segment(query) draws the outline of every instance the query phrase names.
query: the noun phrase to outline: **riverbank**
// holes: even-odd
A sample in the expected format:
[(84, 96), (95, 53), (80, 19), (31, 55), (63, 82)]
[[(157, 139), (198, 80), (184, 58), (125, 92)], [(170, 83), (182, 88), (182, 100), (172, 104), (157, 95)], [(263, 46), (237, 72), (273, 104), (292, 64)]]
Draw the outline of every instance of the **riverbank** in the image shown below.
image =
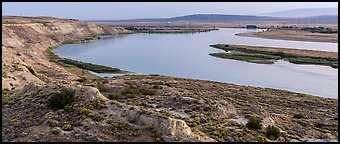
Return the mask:
[(274, 29), (276, 30), (272, 30), (261, 32), (253, 32), (241, 33), (235, 34), (239, 36), (255, 37), (271, 39), (291, 40), (296, 41), (303, 41), (322, 42), (327, 42), (338, 43), (338, 35), (337, 33), (333, 34), (321, 33), (313, 33), (308, 31), (298, 30), (278, 30)]
[[(74, 66), (79, 68), (82, 69), (92, 71), (98, 73), (117, 74), (125, 74), (129, 73), (128, 71), (124, 71), (117, 68), (114, 68), (106, 66), (96, 64), (88, 63), (83, 62), (70, 59), (66, 58), (62, 58), (57, 55), (53, 52), (53, 49), (57, 48), (59, 46), (52, 46), (54, 47), (50, 47), (46, 50), (46, 54), (50, 60), (61, 65), (67, 68), (68, 67)], [(85, 38), (77, 41), (71, 42), (72, 41), (64, 42), (63, 43), (63, 44), (67, 44), (80, 43), (88, 42), (90, 40), (103, 39), (99, 36), (103, 36), (101, 35), (96, 35), (96, 36)], [(85, 75), (85, 73), (83, 72), (84, 74), (82, 75)]]
[(292, 63), (297, 64), (310, 64), (325, 65), (330, 66), (334, 68), (338, 68), (338, 52), (326, 52), (322, 51), (306, 50), (286, 48), (261, 47), (255, 46), (237, 45), (223, 44), (218, 44), (214, 45), (209, 45), (215, 48), (224, 50), (229, 53), (221, 52), (223, 53), (215, 53), (209, 54), (216, 57), (233, 59), (238, 60), (257, 63), (270, 64), (279, 59), (285, 59)]
[[(108, 27), (72, 20), (38, 17), (40, 18), (20, 17), (16, 18), (3, 17), (3, 23), (8, 20), (19, 23), (18, 25), (3, 26), (2, 63), (3, 67), (2, 78), (2, 141), (77, 141), (81, 142), (88, 141), (216, 141), (302, 141), (314, 139), (337, 140), (338, 134), (338, 122), (337, 115), (338, 103), (336, 99), (324, 98), (280, 90), (236, 85), (216, 82), (151, 75), (131, 75), (108, 78), (92, 77), (85, 80), (81, 79), (87, 71), (74, 66), (64, 67), (54, 62), (46, 53), (49, 48), (67, 42), (77, 41), (101, 34), (116, 34), (128, 32), (127, 30)], [(245, 124), (253, 117), (260, 119), (262, 126), (254, 128)], [(273, 125), (281, 131), (278, 137), (270, 137), (272, 133), (266, 130), (268, 125)]]

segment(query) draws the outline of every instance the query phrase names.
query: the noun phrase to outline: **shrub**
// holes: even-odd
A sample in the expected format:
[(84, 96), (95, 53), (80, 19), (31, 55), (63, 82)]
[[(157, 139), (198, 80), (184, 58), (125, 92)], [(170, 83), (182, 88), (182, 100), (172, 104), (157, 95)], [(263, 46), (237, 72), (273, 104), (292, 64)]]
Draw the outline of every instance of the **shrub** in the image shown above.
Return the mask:
[(151, 130), (154, 128), (152, 124), (151, 124), (147, 126), (146, 129)]
[(298, 114), (294, 114), (293, 117), (293, 118), (300, 119), (305, 119), (306, 118), (303, 114), (299, 113)]
[(273, 125), (271, 125), (267, 127), (266, 130), (266, 134), (267, 138), (272, 139), (270, 140), (275, 140), (280, 137), (280, 133), (281, 135), (279, 128), (278, 128)]
[(141, 87), (137, 87), (129, 86), (121, 92), (121, 94), (129, 96), (127, 97), (130, 98), (134, 98), (138, 97), (139, 94), (148, 95), (155, 95), (156, 91), (156, 90), (148, 88)]
[(52, 119), (48, 119), (47, 122), (50, 127), (56, 127), (58, 123), (54, 120)]
[(74, 123), (73, 121), (73, 126), (78, 127), (78, 126), (82, 126), (82, 125), (81, 121), (75, 121)]
[(113, 124), (114, 122), (112, 118), (110, 118), (105, 122), (108, 124)]
[(251, 115), (249, 118), (249, 120), (247, 124), (246, 125), (248, 128), (253, 129), (261, 129), (262, 125), (261, 122), (262, 120), (258, 117), (254, 115)]
[(157, 103), (156, 108), (160, 108), (164, 105), (161, 103), (159, 104), (158, 105)]
[(94, 107), (91, 103), (88, 107), (88, 109), (93, 110), (94, 108)]
[(122, 95), (115, 93), (110, 93), (112, 94), (108, 94), (108, 99), (113, 100), (117, 100), (122, 98)]
[(86, 78), (80, 78), (75, 81), (81, 82), (85, 82), (86, 80)]
[(192, 122), (196, 124), (197, 125), (199, 125), (201, 120), (201, 118), (199, 117), (195, 117)]
[(103, 99), (99, 98), (97, 100), (97, 104), (99, 108), (108, 108), (108, 104), (107, 106), (105, 102)]
[(63, 108), (67, 105), (72, 103), (73, 101), (74, 103), (75, 97), (75, 90), (70, 88), (65, 88), (63, 89), (59, 92), (53, 94), (51, 99), (50, 102), (50, 107), (55, 109), (59, 109)]
[(93, 118), (94, 121), (99, 122), (101, 122), (105, 119), (98, 114), (95, 114)]
[(54, 134), (55, 134), (55, 135), (60, 133), (60, 130), (54, 127), (54, 128), (51, 129), (51, 133)]
[(88, 109), (83, 107), (80, 111), (80, 112), (84, 117), (85, 115), (85, 118), (93, 116), (93, 115), (92, 111)]
[(137, 98), (139, 94), (139, 92), (138, 88), (131, 86), (129, 86), (121, 92), (121, 94), (126, 95), (127, 95), (128, 98)]
[(121, 92), (121, 94), (137, 94), (138, 93), (138, 89), (137, 88), (132, 86), (128, 86), (126, 89)]
[(205, 134), (196, 128), (195, 129), (194, 127), (193, 132), (202, 137), (206, 136), (205, 135)]
[(160, 131), (154, 131), (154, 137), (156, 142), (158, 142), (163, 141), (162, 134)]
[(132, 98), (137, 98), (138, 96), (138, 94), (130, 94), (129, 93), (128, 98), (134, 99)]
[(33, 68), (28, 66), (27, 67), (31, 74), (34, 74), (32, 75), (37, 76)]
[(62, 128), (63, 130), (67, 131), (71, 131), (73, 129), (71, 124), (69, 123), (71, 122), (65, 122)]

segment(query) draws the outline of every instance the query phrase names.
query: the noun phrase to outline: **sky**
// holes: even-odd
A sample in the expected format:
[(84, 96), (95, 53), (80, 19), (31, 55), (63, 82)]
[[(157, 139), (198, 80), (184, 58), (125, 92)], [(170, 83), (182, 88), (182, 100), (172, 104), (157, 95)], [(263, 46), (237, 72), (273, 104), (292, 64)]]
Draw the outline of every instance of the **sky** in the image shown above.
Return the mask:
[(71, 18), (83, 20), (117, 20), (143, 18), (166, 18), (194, 14), (229, 14), (252, 15), (301, 8), (338, 8), (338, 2), (2, 2), (2, 15), (31, 16), (49, 16), (61, 18)]

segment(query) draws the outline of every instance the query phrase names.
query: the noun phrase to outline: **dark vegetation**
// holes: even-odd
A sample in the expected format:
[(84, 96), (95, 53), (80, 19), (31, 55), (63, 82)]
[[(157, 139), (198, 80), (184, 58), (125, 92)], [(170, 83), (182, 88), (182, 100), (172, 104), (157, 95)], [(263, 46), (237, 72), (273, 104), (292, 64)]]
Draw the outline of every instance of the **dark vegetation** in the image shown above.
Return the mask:
[(305, 119), (306, 118), (303, 114), (299, 113), (296, 114), (295, 115), (294, 113), (293, 118), (298, 119)]
[(156, 91), (153, 89), (152, 89), (141, 87), (128, 86), (128, 87), (121, 92), (121, 94), (126, 95), (129, 97), (133, 97), (131, 98), (135, 97), (140, 94), (147, 95), (155, 95)]
[(338, 61), (339, 60), (330, 58), (312, 57), (295, 55), (289, 54), (282, 52), (274, 52), (266, 51), (254, 50), (238, 48), (235, 48), (227, 45), (225, 46), (217, 44), (218, 45), (209, 45), (212, 47), (220, 49), (227, 51), (230, 51), (231, 53), (222, 52), (218, 53), (213, 53), (209, 54), (209, 55), (221, 58), (225, 58), (239, 60), (249, 62), (262, 63), (267, 64), (271, 64), (276, 60), (283, 59), (287, 60), (292, 63), (297, 64), (310, 64), (323, 65), (330, 66), (333, 68), (338, 68)]
[(272, 139), (270, 140), (275, 140), (280, 137), (280, 133), (281, 135), (279, 128), (278, 128), (273, 125), (269, 125), (266, 129), (266, 134), (267, 138)]
[(280, 56), (276, 56), (263, 54), (259, 54), (245, 53), (228, 53), (222, 52), (220, 53), (213, 53), (209, 54), (209, 55), (221, 58), (226, 58), (231, 59), (244, 61), (258, 63), (262, 63), (266, 64), (270, 63), (274, 63), (273, 61), (281, 58)]
[(334, 29), (322, 27), (305, 27), (300, 29), (306, 31), (311, 31), (312, 33), (316, 33), (314, 32), (319, 33), (338, 33), (338, 29)]
[(247, 124), (246, 125), (248, 128), (253, 129), (261, 129), (262, 127), (261, 120), (262, 122), (261, 118), (258, 117), (254, 115), (250, 115), (252, 116), (249, 116), (249, 120)]
[(321, 58), (317, 58), (303, 57), (299, 58), (295, 57), (297, 58), (288, 58), (288, 61), (295, 64), (311, 64), (326, 65), (331, 66), (333, 68), (338, 68), (338, 63), (337, 61), (333, 61)]
[(32, 67), (26, 66), (27, 68), (30, 72), (32, 74), (35, 76), (37, 76), (37, 75)]
[(63, 108), (67, 105), (72, 104), (70, 103), (74, 102), (75, 98), (75, 90), (70, 88), (63, 88), (65, 89), (61, 89), (60, 92), (54, 93), (51, 98), (50, 103), (50, 107), (55, 109), (59, 109)]
[(122, 98), (122, 95), (115, 93), (110, 93), (112, 94), (108, 94), (108, 99), (113, 100), (118, 100)]
[(59, 62), (66, 64), (73, 65), (79, 68), (92, 71), (99, 73), (118, 73), (122, 71), (116, 68), (113, 68), (105, 66), (89, 63), (87, 63), (83, 62), (70, 59), (64, 58), (62, 59), (60, 59)]
[(47, 49), (47, 55), (51, 60), (52, 61), (62, 65), (71, 66), (75, 66), (82, 69), (88, 70), (99, 73), (125, 73), (119, 69), (106, 66), (96, 64), (88, 63), (83, 62), (70, 59), (64, 58), (62, 58), (57, 55), (53, 52), (53, 48), (56, 48), (54, 47), (49, 47), (51, 48)]

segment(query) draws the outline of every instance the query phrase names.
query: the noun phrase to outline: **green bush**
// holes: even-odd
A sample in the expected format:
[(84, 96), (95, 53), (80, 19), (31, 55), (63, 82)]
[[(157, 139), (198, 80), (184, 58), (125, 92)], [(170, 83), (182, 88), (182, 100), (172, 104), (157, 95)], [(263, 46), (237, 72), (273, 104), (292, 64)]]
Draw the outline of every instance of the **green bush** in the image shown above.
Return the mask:
[(50, 107), (55, 109), (59, 109), (63, 108), (67, 105), (72, 103), (73, 101), (74, 103), (75, 97), (75, 90), (71, 88), (63, 88), (65, 89), (61, 89), (61, 91), (53, 94), (51, 99), (50, 102)]
[(138, 89), (137, 88), (132, 86), (129, 86), (120, 93), (122, 94), (137, 94), (138, 93)]
[(52, 119), (48, 119), (47, 122), (50, 127), (56, 127), (58, 123), (54, 120)]
[(281, 135), (279, 128), (278, 128), (273, 125), (271, 125), (267, 127), (266, 130), (266, 134), (267, 138), (272, 139), (270, 140), (275, 140), (280, 137), (280, 133)]
[(104, 121), (104, 118), (98, 114), (94, 114), (93, 119), (93, 120), (97, 122), (101, 122)]
[(305, 119), (306, 118), (303, 114), (299, 113), (298, 114), (294, 114), (293, 117), (293, 118), (298, 119)]
[(139, 94), (139, 92), (138, 88), (131, 86), (129, 86), (121, 92), (121, 94), (126, 95), (127, 95), (128, 98), (137, 98)]
[(158, 142), (163, 141), (162, 134), (160, 131), (154, 131), (154, 137), (156, 142)]
[(115, 93), (110, 93), (112, 94), (108, 94), (108, 99), (113, 100), (117, 100), (122, 98), (122, 95)]
[(54, 127), (54, 128), (51, 129), (51, 133), (54, 134), (55, 134), (55, 135), (60, 133), (60, 130)]
[(71, 124), (69, 123), (71, 122), (65, 122), (62, 128), (63, 130), (67, 131), (71, 131), (73, 128)]
[(249, 118), (249, 120), (247, 124), (246, 125), (248, 128), (253, 129), (261, 129), (262, 125), (261, 122), (262, 120), (258, 117), (254, 115), (251, 115)]
[(99, 73), (119, 73), (122, 71), (119, 69), (106, 66), (83, 62), (70, 59), (64, 58), (63, 59), (59, 59), (58, 61), (63, 63), (66, 64), (73, 65), (79, 68), (83, 69), (88, 70)]

